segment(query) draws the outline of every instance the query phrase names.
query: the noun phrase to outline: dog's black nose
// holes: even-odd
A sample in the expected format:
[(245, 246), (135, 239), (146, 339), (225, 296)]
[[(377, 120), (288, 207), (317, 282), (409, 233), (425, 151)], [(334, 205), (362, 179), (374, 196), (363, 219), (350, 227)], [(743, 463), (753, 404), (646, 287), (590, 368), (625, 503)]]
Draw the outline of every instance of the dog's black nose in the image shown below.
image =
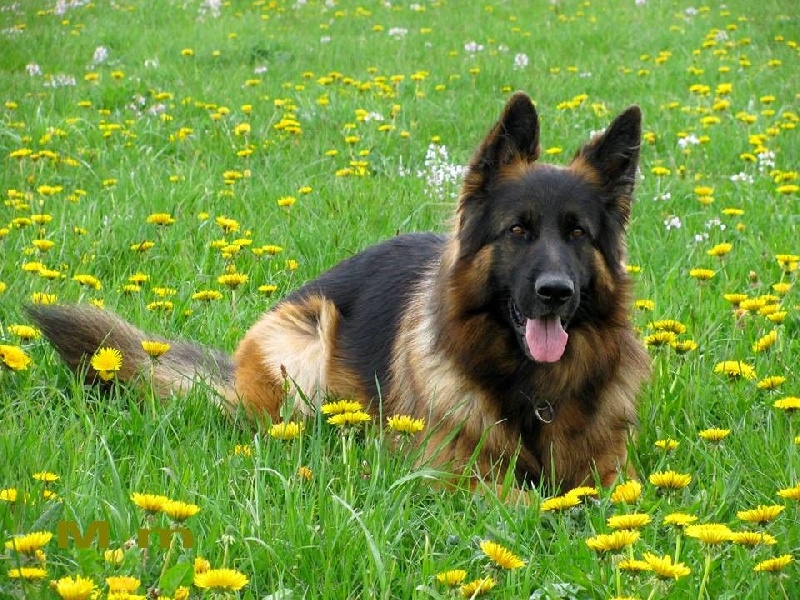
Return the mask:
[(537, 280), (535, 284), (535, 291), (537, 296), (540, 300), (549, 304), (562, 304), (568, 301), (573, 295), (575, 291), (572, 280), (562, 275), (552, 274), (543, 274)]

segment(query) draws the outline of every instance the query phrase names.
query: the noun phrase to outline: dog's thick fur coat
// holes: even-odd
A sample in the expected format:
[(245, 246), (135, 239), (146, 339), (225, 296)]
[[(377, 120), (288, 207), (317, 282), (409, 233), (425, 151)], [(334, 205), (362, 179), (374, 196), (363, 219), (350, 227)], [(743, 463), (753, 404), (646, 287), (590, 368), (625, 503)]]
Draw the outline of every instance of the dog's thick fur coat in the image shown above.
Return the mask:
[[(648, 357), (629, 323), (630, 283), (624, 267), (625, 238), (639, 156), (642, 117), (637, 106), (625, 110), (606, 130), (581, 148), (566, 168), (539, 163), (539, 117), (529, 97), (517, 92), (471, 159), (458, 204), (452, 235), (404, 234), (357, 254), (300, 288), (269, 309), (242, 339), (233, 358), (191, 342), (171, 341), (172, 347), (155, 365), (152, 386), (162, 398), (185, 390), (199, 378), (211, 383), (229, 409), (280, 420), (287, 402), (294, 402), (294, 413), (311, 414), (326, 397), (358, 398), (375, 415), (405, 414), (426, 419), (429, 430), (425, 454), (432, 463), (459, 472), (471, 463), (478, 476), (503, 475), (512, 465), (521, 484), (546, 481), (566, 489), (598, 479), (608, 485), (627, 467), (627, 443), (636, 422), (636, 396), (649, 371)], [(124, 357), (121, 380), (150, 376), (151, 364), (140, 341), (154, 338), (107, 311), (84, 306), (32, 306), (28, 312), (72, 369), (96, 378), (88, 360), (102, 345), (120, 348)]]

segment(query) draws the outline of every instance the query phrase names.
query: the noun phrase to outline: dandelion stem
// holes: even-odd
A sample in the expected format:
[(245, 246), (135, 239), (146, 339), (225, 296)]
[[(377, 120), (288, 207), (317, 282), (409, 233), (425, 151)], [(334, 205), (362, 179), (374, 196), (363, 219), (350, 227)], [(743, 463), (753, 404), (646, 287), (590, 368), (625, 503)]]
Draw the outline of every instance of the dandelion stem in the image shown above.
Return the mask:
[(160, 575), (159, 576), (159, 581), (162, 580), (168, 568), (175, 550), (177, 540), (179, 533), (173, 533), (171, 539), (170, 545), (167, 552), (165, 556)]
[(701, 600), (705, 596), (705, 592), (708, 581), (710, 576), (710, 572), (712, 563), (712, 559), (710, 550), (706, 552), (704, 567), (704, 571), (702, 580), (700, 586), (698, 596), (698, 600)]

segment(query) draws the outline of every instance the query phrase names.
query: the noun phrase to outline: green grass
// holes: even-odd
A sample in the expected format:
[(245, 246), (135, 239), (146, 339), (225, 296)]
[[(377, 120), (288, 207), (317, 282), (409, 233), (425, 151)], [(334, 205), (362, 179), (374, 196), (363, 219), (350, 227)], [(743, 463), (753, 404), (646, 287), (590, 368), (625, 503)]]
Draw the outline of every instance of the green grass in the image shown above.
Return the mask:
[[(775, 409), (774, 400), (800, 395), (797, 271), (779, 266), (776, 254), (800, 254), (798, 182), (798, 22), (793, 2), (772, 0), (691, 7), (691, 2), (455, 2), (385, 3), (340, 1), (332, 9), (323, 2), (232, 2), (217, 15), (201, 13), (202, 2), (98, 2), (56, 13), (53, 2), (5, 3), (0, 12), (0, 193), (0, 344), (23, 349), (33, 361), (23, 371), (0, 367), (0, 490), (17, 501), (0, 500), (2, 540), (33, 531), (57, 531), (58, 521), (108, 522), (112, 548), (126, 547), (141, 526), (167, 524), (163, 516), (147, 519), (129, 498), (135, 492), (161, 494), (201, 506), (186, 523), (195, 538), (191, 548), (127, 550), (122, 566), (107, 565), (101, 548), (48, 543), (45, 579), (27, 584), (8, 576), (13, 568), (32, 562), (7, 549), (0, 556), (0, 598), (56, 598), (46, 582), (81, 573), (105, 588), (104, 576), (127, 573), (141, 579), (140, 595), (159, 586), (164, 595), (193, 580), (190, 565), (197, 556), (247, 574), (243, 598), (444, 598), (456, 595), (436, 582), (436, 573), (465, 568), (468, 580), (492, 575), (498, 584), (488, 595), (510, 598), (793, 598), (800, 592), (800, 514), (797, 501), (776, 496), (777, 490), (800, 484), (800, 424), (797, 413)], [(653, 320), (679, 319), (698, 348), (682, 355), (667, 347), (652, 348), (655, 376), (641, 395), (639, 436), (630, 449), (644, 489), (636, 505), (615, 505), (605, 489), (596, 500), (562, 513), (542, 513), (536, 490), (529, 507), (507, 506), (494, 496), (432, 486), (433, 473), (416, 467), (410, 444), (398, 451), (379, 422), (343, 437), (321, 418), (308, 422), (301, 438), (285, 442), (216, 413), (202, 388), (162, 406), (120, 385), (107, 394), (83, 387), (41, 339), (21, 340), (10, 326), (28, 324), (21, 307), (36, 293), (56, 294), (59, 302), (101, 302), (147, 330), (186, 338), (231, 351), (244, 332), (275, 299), (365, 246), (404, 231), (447, 230), (457, 186), (433, 190), (418, 176), (433, 138), (448, 150), (448, 165), (464, 165), (514, 89), (530, 92), (542, 117), (543, 149), (562, 148), (547, 159), (562, 162), (630, 103), (642, 105), (647, 133), (629, 240), (630, 264), (638, 266), (635, 297), (655, 304), (632, 315), (644, 338)], [(617, 558), (589, 550), (584, 540), (609, 531), (608, 516), (640, 511), (653, 517), (626, 555), (678, 555), (692, 573), (673, 581), (619, 571)], [(738, 530), (764, 529), (777, 543), (750, 548), (728, 542), (711, 548), (711, 569), (705, 582), (706, 547), (662, 522), (676, 510)], [(787, 316), (777, 325), (755, 310), (736, 314), (723, 294), (771, 295), (777, 282), (793, 285), (774, 302)], [(477, 544), (487, 539), (503, 544), (527, 563), (510, 572), (494, 569)], [(688, 487), (665, 494), (649, 483), (649, 474), (670, 469), (693, 476)], [(736, 513), (760, 505), (786, 506), (774, 521), (759, 528), (741, 520)], [(755, 368), (756, 381), (733, 380), (713, 372), (717, 362), (741, 360)], [(250, 278), (235, 294), (220, 288), (216, 277), (232, 267)], [(753, 572), (757, 562), (786, 554), (795, 560), (776, 574)], [(39, 471), (55, 472), (57, 500), (43, 500)], [(732, 430), (719, 445), (699, 439), (699, 432), (714, 426)], [(253, 240), (228, 259), (212, 242)], [(787, 378), (776, 390), (759, 390), (755, 382), (773, 374)], [(176, 223), (163, 228), (147, 223), (148, 214), (171, 214)], [(150, 276), (137, 293), (122, 289), (136, 272)], [(75, 274), (91, 274), (103, 284), (98, 291), (73, 281)], [(201, 304), (191, 294), (219, 288), (224, 298)], [(758, 353), (752, 344), (774, 329), (778, 342)], [(236, 220), (241, 229), (227, 234), (214, 222), (220, 216)], [(723, 259), (706, 255), (716, 243), (734, 245)], [(698, 202), (697, 186), (713, 187), (713, 204)], [(699, 266), (716, 272), (702, 284), (688, 274)], [(296, 134), (275, 127), (289, 116), (300, 125)], [(155, 299), (173, 302), (171, 312), (147, 309)], [(266, 244), (284, 249), (273, 257), (252, 252)], [(41, 261), (54, 278), (22, 267)], [(31, 243), (39, 238), (55, 242), (45, 253)], [(667, 438), (680, 442), (671, 452), (655, 446)], [(129, 249), (144, 240), (156, 244), (146, 253)], [(358, 120), (358, 111), (379, 114), (383, 120)], [(33, 215), (50, 215), (47, 224), (25, 223)], [(362, 160), (363, 175), (341, 172)], [(92, 64), (98, 47), (107, 48), (106, 60)], [(314, 474), (307, 482), (296, 475), (302, 465)], [(297, 199), (289, 209), (276, 203), (287, 195)], [(527, 67), (514, 68), (517, 54), (527, 55)], [(163, 299), (152, 291), (160, 286), (174, 291)], [(690, 91), (696, 83), (708, 86), (706, 95)], [(242, 176), (226, 183), (228, 170)]]

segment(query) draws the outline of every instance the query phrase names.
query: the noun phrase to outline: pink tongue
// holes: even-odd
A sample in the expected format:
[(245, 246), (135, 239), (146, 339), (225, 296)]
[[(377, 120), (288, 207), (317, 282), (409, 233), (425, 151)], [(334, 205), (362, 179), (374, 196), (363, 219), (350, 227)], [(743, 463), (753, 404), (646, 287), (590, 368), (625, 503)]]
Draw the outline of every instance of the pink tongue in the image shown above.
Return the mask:
[(564, 331), (559, 318), (555, 316), (526, 320), (525, 337), (531, 357), (538, 362), (556, 362), (561, 358), (565, 350), (568, 338), (568, 334)]

